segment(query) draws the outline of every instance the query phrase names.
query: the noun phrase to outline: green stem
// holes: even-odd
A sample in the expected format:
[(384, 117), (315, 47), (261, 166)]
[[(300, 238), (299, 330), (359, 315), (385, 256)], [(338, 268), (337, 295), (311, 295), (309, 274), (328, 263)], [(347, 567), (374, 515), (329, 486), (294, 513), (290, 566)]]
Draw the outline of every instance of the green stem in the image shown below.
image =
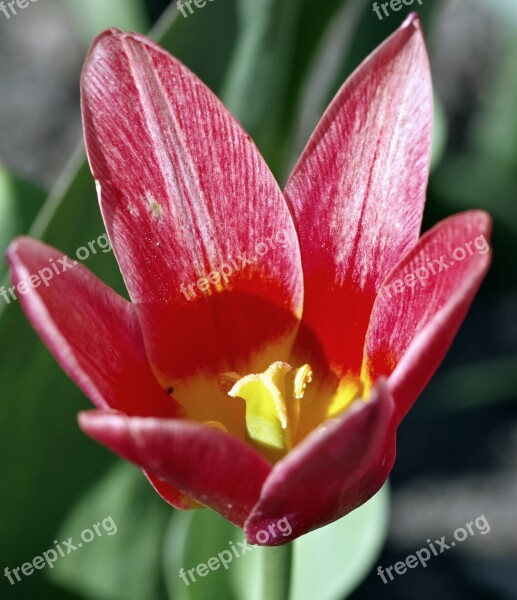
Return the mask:
[(264, 580), (264, 597), (268, 600), (288, 600), (290, 587), (293, 543), (289, 543), (282, 546), (265, 548), (264, 557), (264, 568), (263, 572)]

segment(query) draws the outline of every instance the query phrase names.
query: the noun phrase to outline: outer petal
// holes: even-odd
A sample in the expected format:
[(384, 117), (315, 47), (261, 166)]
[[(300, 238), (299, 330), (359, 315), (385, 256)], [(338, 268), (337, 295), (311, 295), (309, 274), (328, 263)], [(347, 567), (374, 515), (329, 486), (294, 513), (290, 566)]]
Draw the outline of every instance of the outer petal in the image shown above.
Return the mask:
[(241, 528), (247, 516), (258, 498), (263, 483), (272, 467), (252, 448), (231, 435), (216, 429), (185, 421), (147, 418), (129, 418), (123, 415), (101, 411), (81, 413), (79, 421), (81, 427), (86, 433), (124, 458), (144, 468), (156, 477), (173, 485), (200, 503), (215, 510)]
[[(176, 388), (178, 381), (201, 371), (218, 372), (243, 368), (237, 361), (283, 336), (286, 345), (279, 359), (286, 358), (302, 302), (302, 274), (299, 250), (294, 226), (282, 193), (251, 139), (212, 93), (185, 66), (143, 36), (111, 30), (100, 35), (92, 47), (83, 71), (82, 86), (83, 121), (90, 165), (97, 181), (102, 213), (131, 298), (138, 306), (146, 347), (154, 368), (161, 379)], [(212, 271), (218, 284), (205, 280)], [(249, 368), (260, 369), (265, 361)]]
[[(491, 218), (483, 211), (470, 211), (449, 218), (441, 222), (423, 236), (416, 247), (405, 257), (384, 282), (374, 307), (365, 345), (365, 369), (373, 380), (382, 375), (389, 376), (389, 386), (395, 398), (399, 420), (403, 417), (438, 367), (451, 344), (488, 269), (491, 259), (491, 254), (488, 242), (491, 229)], [(415, 278), (419, 274), (421, 283)]]
[(432, 114), (432, 90), (427, 53), (418, 19), (414, 14), (357, 69), (340, 90), (318, 125), (288, 183), (285, 192), (293, 210), (300, 241), (305, 281), (304, 321), (316, 332), (323, 345), (326, 357), (338, 375), (359, 374), (363, 344), (375, 295), (385, 277), (418, 240), (429, 169)]
[(393, 401), (384, 381), (380, 381), (368, 402), (356, 401), (341, 417), (328, 421), (278, 463), (265, 483), (259, 500), (245, 525), (246, 538), (252, 543), (260, 543), (256, 537), (257, 533), (286, 516), (293, 530), (291, 537), (272, 539), (271, 543), (285, 543), (301, 535), (331, 522), (345, 515), (365, 502), (379, 490), (392, 468), (395, 456), (395, 425)]
[[(27, 294), (19, 294), (19, 300), (29, 320), (63, 369), (97, 407), (116, 409), (132, 415), (177, 416), (180, 408), (158, 384), (149, 367), (137, 319), (132, 305), (104, 284), (85, 268), (53, 248), (31, 238), (19, 238), (10, 245), (7, 255), (13, 282), (16, 286), (45, 269), (44, 274), (52, 278), (45, 286), (40, 276), (36, 288), (28, 286)], [(53, 271), (53, 266), (59, 269), (60, 275)]]
[(175, 508), (181, 510), (188, 510), (196, 508), (201, 508), (201, 505), (193, 500), (166, 481), (163, 481), (154, 475), (144, 470), (144, 473), (155, 490), (163, 499)]

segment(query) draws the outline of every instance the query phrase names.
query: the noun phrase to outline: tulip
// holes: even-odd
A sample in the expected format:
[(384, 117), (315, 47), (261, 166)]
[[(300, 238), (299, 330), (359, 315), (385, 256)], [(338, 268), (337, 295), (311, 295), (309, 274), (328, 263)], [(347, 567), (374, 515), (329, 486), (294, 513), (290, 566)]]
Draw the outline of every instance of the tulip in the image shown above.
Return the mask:
[[(208, 88), (180, 62), (144, 36), (109, 29), (94, 41), (82, 73), (82, 111), (86, 146), (104, 222), (131, 301), (119, 296), (80, 264), (55, 278), (49, 285), (32, 287), (19, 298), (26, 315), (63, 369), (97, 407), (78, 416), (82, 431), (141, 468), (159, 494), (176, 509), (210, 507), (244, 530), (249, 543), (261, 543), (256, 534), (286, 518), (292, 529), (291, 536), (269, 536), (268, 545), (282, 544), (345, 515), (371, 498), (385, 482), (394, 464), (396, 428), (442, 361), (489, 267), (491, 252), (478, 247), (490, 235), (490, 218), (483, 211), (470, 211), (447, 218), (419, 238), (429, 172), (432, 122), (432, 89), (428, 59), (419, 21), (413, 14), (344, 83), (319, 123), (282, 192), (250, 137)], [(62, 254), (35, 239), (17, 238), (7, 250), (12, 279), (16, 285)]]

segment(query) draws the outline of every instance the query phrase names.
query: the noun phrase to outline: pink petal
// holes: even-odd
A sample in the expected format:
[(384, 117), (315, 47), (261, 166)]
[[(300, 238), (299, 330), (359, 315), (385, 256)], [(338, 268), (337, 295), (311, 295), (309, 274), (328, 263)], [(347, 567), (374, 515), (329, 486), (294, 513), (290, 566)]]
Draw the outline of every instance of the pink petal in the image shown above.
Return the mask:
[[(143, 36), (111, 30), (100, 35), (93, 45), (84, 68), (82, 80), (82, 105), (87, 150), (92, 170), (97, 182), (103, 217), (132, 300), (137, 304), (147, 350), (153, 365), (165, 381), (186, 378), (203, 369), (214, 372), (237, 369), (237, 359), (292, 331), (301, 312), (303, 285), (298, 242), (288, 207), (278, 186), (251, 139), (208, 88), (180, 62)], [(211, 272), (219, 284), (204, 281)]]
[(395, 432), (394, 405), (385, 382), (380, 381), (368, 402), (356, 401), (341, 417), (328, 421), (278, 463), (265, 483), (259, 501), (244, 526), (248, 541), (261, 544), (258, 533), (286, 517), (293, 529), (291, 537), (270, 537), (268, 545), (284, 543), (312, 530), (325, 525), (347, 514), (365, 502), (379, 490), (391, 470), (395, 456)]
[[(401, 262), (385, 281), (375, 303), (365, 345), (366, 368), (372, 381), (381, 375), (389, 376), (389, 387), (395, 399), (399, 420), (404, 416), (438, 367), (452, 342), (489, 267), (491, 259), (488, 242), (491, 230), (491, 218), (483, 211), (469, 211), (449, 218), (441, 222), (423, 236), (416, 247)], [(421, 285), (415, 276), (420, 275)]]
[(164, 500), (178, 510), (189, 510), (197, 508), (201, 508), (201, 505), (190, 498), (181, 492), (169, 483), (161, 480), (157, 477), (149, 473), (144, 470), (144, 473), (155, 490)]
[(143, 418), (129, 418), (124, 415), (102, 411), (81, 412), (79, 422), (83, 431), (121, 456), (145, 469), (159, 479), (166, 481), (199, 503), (215, 510), (241, 528), (251, 509), (257, 500), (263, 483), (272, 467), (253, 449), (231, 435), (216, 429), (183, 420)]
[[(18, 238), (10, 246), (7, 253), (13, 284), (19, 285), (33, 275), (38, 277), (32, 280), (36, 288), (27, 285), (27, 294), (18, 293), (21, 305), (29, 320), (63, 369), (97, 407), (116, 409), (135, 415), (178, 416), (178, 406), (158, 384), (149, 368), (137, 319), (132, 305), (100, 281), (88, 270), (49, 246), (29, 238)], [(48, 285), (44, 284), (40, 275), (49, 277)], [(59, 276), (53, 269), (54, 265), (59, 271)]]
[(312, 136), (286, 187), (285, 194), (292, 207), (300, 241), (305, 282), (304, 320), (318, 335), (327, 359), (339, 376), (358, 373), (361, 365), (363, 344), (375, 295), (386, 275), (415, 244), (419, 235), (429, 169), (432, 114), (432, 90), (427, 53), (418, 18), (414, 14), (365, 61), (345, 83), (329, 107)]

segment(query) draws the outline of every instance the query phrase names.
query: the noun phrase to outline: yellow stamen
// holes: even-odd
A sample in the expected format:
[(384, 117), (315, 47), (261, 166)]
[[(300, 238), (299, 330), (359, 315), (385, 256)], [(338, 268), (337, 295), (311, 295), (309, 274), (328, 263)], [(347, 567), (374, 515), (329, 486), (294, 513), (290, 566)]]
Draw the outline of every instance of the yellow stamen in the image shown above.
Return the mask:
[(310, 365), (306, 364), (296, 370), (296, 374), (294, 380), (294, 397), (298, 399), (303, 398), (304, 393), (308, 383), (312, 381), (313, 374)]
[(292, 447), (300, 413), (300, 400), (303, 396), (307, 385), (312, 380), (312, 370), (309, 365), (304, 365), (298, 369), (293, 369), (288, 363), (278, 361), (273, 363), (263, 373), (247, 375), (236, 382), (228, 393), (232, 397), (240, 397), (246, 402), (246, 432), (248, 440), (273, 462), (277, 461)]
[(203, 425), (216, 429), (226, 432), (228, 432), (228, 430), (221, 422), (215, 421), (204, 421)]

